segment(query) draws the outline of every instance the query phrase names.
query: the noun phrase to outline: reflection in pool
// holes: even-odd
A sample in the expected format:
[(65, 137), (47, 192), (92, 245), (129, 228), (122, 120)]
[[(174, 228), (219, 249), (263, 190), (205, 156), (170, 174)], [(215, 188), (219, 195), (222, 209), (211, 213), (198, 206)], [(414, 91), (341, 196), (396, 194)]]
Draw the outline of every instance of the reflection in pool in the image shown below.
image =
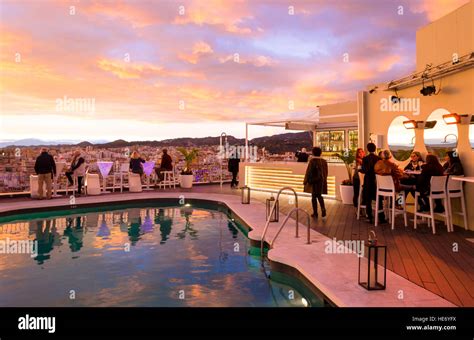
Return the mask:
[(75, 214), (75, 211), (19, 215), (17, 220), (0, 224), (0, 240), (38, 240), (38, 254), (34, 257), (28, 254), (0, 254), (0, 306), (301, 306), (318, 304), (317, 299), (305, 291), (303, 296), (292, 286), (268, 279), (259, 258), (249, 255), (249, 242), (237, 223), (223, 210), (194, 207), (153, 207), (129, 207), (124, 209), (94, 210)]

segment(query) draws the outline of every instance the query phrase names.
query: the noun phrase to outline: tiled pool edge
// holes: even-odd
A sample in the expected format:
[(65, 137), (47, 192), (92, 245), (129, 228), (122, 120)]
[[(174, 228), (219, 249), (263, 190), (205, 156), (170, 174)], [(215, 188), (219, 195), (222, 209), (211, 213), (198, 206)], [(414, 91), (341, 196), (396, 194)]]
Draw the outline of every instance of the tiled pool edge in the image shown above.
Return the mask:
[[(387, 271), (387, 290), (368, 292), (357, 284), (357, 256), (353, 254), (340, 254), (333, 256), (324, 253), (324, 241), (330, 239), (312, 229), (311, 233), (313, 242), (310, 246), (304, 244), (305, 237), (295, 238), (293, 234), (295, 228), (289, 225), (281, 234), (273, 249), (269, 251), (268, 258), (272, 262), (288, 266), (299, 272), (305, 278), (323, 295), (334, 304), (341, 307), (456, 307), (452, 303), (392, 272)], [(259, 242), (265, 222), (265, 207), (262, 203), (253, 201), (251, 205), (241, 205), (239, 196), (211, 193), (207, 194), (187, 192), (145, 192), (143, 193), (132, 193), (117, 195), (108, 195), (81, 197), (76, 198), (76, 207), (84, 207), (88, 206), (141, 201), (153, 199), (174, 199), (179, 200), (183, 198), (214, 202), (224, 204), (244, 223), (251, 229), (248, 236), (254, 242)], [(67, 198), (44, 201), (29, 200), (21, 202), (2, 203), (0, 207), (0, 214), (15, 214), (40, 209), (72, 209)], [(272, 223), (265, 241), (270, 241), (280, 223)], [(303, 236), (306, 231), (301, 224), (300, 236)]]

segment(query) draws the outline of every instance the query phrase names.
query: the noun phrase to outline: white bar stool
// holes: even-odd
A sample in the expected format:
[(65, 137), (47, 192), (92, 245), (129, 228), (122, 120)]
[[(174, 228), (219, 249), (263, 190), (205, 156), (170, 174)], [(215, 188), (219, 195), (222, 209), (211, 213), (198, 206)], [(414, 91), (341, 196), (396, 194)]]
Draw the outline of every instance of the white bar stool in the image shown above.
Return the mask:
[[(406, 207), (406, 201), (404, 195), (402, 196), (401, 209), (396, 209), (397, 197), (398, 193), (396, 192), (395, 187), (392, 176), (388, 175), (384, 176), (380, 175), (376, 175), (377, 188), (376, 197), (375, 222), (375, 226), (379, 225), (378, 224), (378, 216), (379, 212), (383, 212), (385, 209), (379, 209), (379, 196), (384, 198), (388, 198), (389, 202), (393, 206), (389, 210), (389, 218), (391, 222), (391, 229), (393, 230), (395, 226), (395, 218), (397, 214), (403, 214), (404, 218), (404, 224), (406, 228), (408, 225), (408, 221)], [(390, 207), (390, 205), (387, 206)]]
[(163, 171), (161, 172), (163, 175), (164, 176), (162, 181), (160, 182), (159, 183), (160, 189), (161, 187), (165, 188), (168, 185), (171, 190), (171, 187), (176, 188), (176, 178), (174, 172), (174, 170), (171, 171)]
[(448, 201), (446, 188), (447, 176), (432, 176), (430, 183), (430, 192), (428, 196), (430, 208), (430, 213), (418, 212), (418, 199), (421, 195), (421, 193), (417, 191), (415, 193), (414, 222), (414, 229), (418, 228), (417, 227), (417, 216), (428, 218), (428, 226), (431, 220), (431, 226), (434, 234), (436, 233), (435, 226), (435, 215), (442, 216), (446, 224), (448, 233), (450, 230), (450, 222), (448, 212), (448, 207), (445, 208), (444, 213), (434, 213), (434, 199), (443, 199), (445, 207)]
[[(453, 220), (452, 216), (454, 214), (463, 216), (464, 226), (466, 230), (468, 230), (467, 215), (465, 199), (463, 188), (464, 181), (453, 180), (453, 176), (449, 176), (447, 183), (447, 208), (449, 212), (450, 220), (450, 232), (454, 231)], [(454, 198), (459, 198), (461, 203), (461, 210), (463, 211), (457, 212), (453, 212), (452, 201), (450, 200)], [(454, 176), (457, 177), (465, 177), (463, 176)]]

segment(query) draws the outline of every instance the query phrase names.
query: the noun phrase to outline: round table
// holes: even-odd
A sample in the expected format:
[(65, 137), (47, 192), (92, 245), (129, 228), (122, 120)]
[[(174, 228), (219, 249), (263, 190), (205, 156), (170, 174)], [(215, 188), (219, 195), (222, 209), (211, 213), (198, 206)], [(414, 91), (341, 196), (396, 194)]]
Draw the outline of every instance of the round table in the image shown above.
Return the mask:
[(106, 179), (108, 176), (114, 163), (115, 162), (107, 161), (98, 161), (97, 163), (98, 167), (103, 179), (103, 184), (102, 193), (110, 193), (110, 192), (106, 190)]

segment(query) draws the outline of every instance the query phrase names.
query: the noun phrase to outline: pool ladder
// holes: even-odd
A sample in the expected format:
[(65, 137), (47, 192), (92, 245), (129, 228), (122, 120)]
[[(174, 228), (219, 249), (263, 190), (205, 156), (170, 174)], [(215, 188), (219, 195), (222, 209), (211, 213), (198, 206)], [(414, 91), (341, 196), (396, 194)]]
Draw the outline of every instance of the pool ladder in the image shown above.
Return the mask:
[(308, 212), (303, 209), (298, 207), (298, 199), (296, 191), (290, 187), (282, 187), (279, 191), (271, 209), (265, 225), (263, 233), (261, 237), (261, 249), (262, 261), (264, 252), (263, 249), (265, 243), (264, 239), (266, 235), (272, 214), (273, 214), (280, 195), (283, 191), (288, 190), (292, 191), (295, 197), (295, 207), (287, 214), (280, 227), (273, 239), (269, 244), (270, 248), (271, 248), (282, 230), (293, 213), (296, 212), (296, 228), (295, 237), (298, 238), (299, 236), (299, 211), (302, 211), (307, 217), (307, 244), (311, 244), (310, 235), (310, 216)]

